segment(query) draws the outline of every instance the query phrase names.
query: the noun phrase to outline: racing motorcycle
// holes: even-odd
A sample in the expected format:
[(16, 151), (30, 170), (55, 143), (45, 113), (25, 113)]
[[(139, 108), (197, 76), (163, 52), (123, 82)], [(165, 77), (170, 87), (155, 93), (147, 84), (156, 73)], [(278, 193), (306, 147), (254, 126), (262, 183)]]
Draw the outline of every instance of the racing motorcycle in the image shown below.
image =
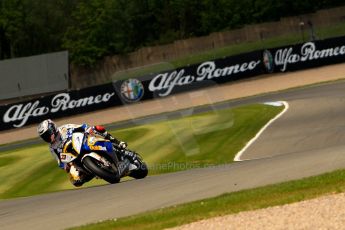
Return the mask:
[[(122, 177), (129, 176), (137, 179), (141, 179), (147, 176), (148, 170), (146, 163), (144, 162), (139, 154), (127, 149), (121, 149), (114, 143), (101, 137), (100, 137), (86, 133), (80, 133), (73, 133), (69, 141), (65, 144), (62, 152), (60, 155), (61, 161), (66, 164), (73, 162), (78, 166), (78, 170), (90, 177), (96, 176), (96, 178), (100, 178), (110, 183), (118, 183)], [(125, 157), (126, 153), (125, 151), (130, 151), (131, 153), (136, 155), (136, 160), (132, 163)]]

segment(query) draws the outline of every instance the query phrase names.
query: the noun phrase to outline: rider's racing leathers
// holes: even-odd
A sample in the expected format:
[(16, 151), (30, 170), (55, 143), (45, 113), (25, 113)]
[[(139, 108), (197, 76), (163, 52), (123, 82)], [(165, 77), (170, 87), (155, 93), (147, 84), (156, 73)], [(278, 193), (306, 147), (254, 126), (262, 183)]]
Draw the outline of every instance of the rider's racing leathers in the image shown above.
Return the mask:
[(65, 170), (69, 173), (71, 183), (75, 186), (80, 186), (84, 183), (92, 179), (93, 178), (89, 176), (80, 172), (80, 168), (75, 164), (71, 163), (67, 165), (61, 162), (60, 154), (62, 153), (64, 146), (71, 137), (74, 132), (85, 132), (102, 136), (102, 137), (111, 141), (117, 145), (122, 148), (127, 148), (127, 143), (120, 141), (113, 137), (107, 132), (103, 126), (92, 126), (90, 127), (86, 124), (79, 125), (75, 124), (67, 124), (61, 126), (57, 128), (58, 132), (56, 136), (54, 141), (49, 146), (52, 156), (57, 160), (59, 167)]

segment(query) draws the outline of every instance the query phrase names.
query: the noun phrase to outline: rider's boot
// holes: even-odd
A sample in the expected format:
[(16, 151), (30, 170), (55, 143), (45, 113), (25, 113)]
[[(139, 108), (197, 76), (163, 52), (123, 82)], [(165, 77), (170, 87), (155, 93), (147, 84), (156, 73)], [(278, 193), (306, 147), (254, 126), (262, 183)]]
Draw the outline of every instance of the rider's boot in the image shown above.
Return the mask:
[(71, 165), (70, 167), (69, 174), (71, 183), (75, 186), (78, 187), (82, 186), (85, 183), (91, 180), (94, 176), (84, 173), (80, 170), (80, 168), (74, 165)]

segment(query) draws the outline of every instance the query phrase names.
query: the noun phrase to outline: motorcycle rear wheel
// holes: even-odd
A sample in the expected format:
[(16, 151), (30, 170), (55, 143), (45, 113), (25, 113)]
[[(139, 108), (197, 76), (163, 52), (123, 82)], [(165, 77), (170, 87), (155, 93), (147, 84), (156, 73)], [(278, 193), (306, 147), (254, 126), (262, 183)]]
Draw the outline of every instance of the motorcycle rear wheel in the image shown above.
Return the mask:
[(120, 181), (120, 177), (118, 171), (113, 170), (115, 169), (105, 168), (102, 167), (103, 163), (92, 157), (91, 157), (88, 156), (83, 159), (83, 163), (85, 167), (97, 176), (112, 184), (117, 183)]

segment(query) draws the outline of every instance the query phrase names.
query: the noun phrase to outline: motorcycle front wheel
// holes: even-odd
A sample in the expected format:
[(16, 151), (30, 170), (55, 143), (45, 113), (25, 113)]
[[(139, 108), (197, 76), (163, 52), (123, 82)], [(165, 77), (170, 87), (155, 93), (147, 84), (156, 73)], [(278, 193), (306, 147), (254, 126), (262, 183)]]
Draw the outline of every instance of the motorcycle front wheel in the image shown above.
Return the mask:
[(147, 163), (145, 163), (141, 161), (140, 160), (140, 164), (138, 168), (139, 169), (136, 169), (130, 172), (129, 176), (134, 178), (137, 179), (141, 179), (145, 178), (148, 174), (148, 168), (146, 164)]
[(113, 166), (112, 168), (109, 167), (104, 165), (104, 163), (92, 157), (87, 156), (83, 159), (83, 163), (86, 168), (97, 176), (112, 184), (117, 183), (120, 181), (120, 177), (116, 166), (111, 163)]

